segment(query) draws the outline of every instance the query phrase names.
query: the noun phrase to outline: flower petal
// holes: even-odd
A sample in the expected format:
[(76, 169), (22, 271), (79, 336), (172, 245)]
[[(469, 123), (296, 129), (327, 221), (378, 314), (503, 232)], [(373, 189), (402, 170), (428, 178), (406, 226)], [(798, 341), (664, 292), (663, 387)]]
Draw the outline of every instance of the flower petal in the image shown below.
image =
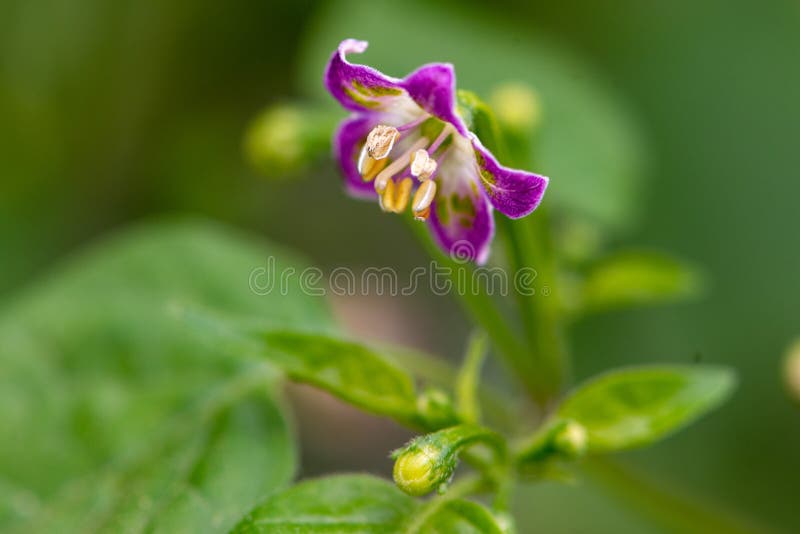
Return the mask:
[(547, 177), (528, 172), (508, 168), (500, 165), (491, 153), (480, 142), (474, 134), (470, 133), (469, 136), (472, 143), (481, 181), (493, 206), (503, 214), (513, 219), (522, 217), (533, 211), (540, 203), (549, 182)]
[(358, 160), (362, 147), (369, 132), (379, 121), (379, 115), (372, 114), (354, 116), (342, 122), (334, 136), (333, 148), (335, 157), (339, 164), (344, 175), (345, 186), (349, 194), (362, 198), (372, 198), (376, 196), (373, 183), (364, 181), (358, 170)]
[(473, 261), (480, 265), (488, 259), (490, 244), (494, 235), (494, 223), (491, 205), (484, 194), (473, 180), (448, 179), (443, 177), (437, 180), (440, 189), (433, 204), (428, 222), (431, 231), (440, 247), (453, 258), (459, 261)]
[(365, 41), (348, 39), (341, 42), (338, 48), (331, 57), (325, 71), (324, 82), (327, 89), (346, 109), (354, 111), (371, 111), (388, 108), (397, 97), (405, 97), (404, 91), (401, 85), (401, 80), (387, 76), (377, 70), (367, 66), (348, 63), (346, 57), (347, 53), (363, 53), (369, 44)]
[(453, 125), (458, 133), (465, 137), (467, 136), (467, 130), (463, 122), (455, 111), (455, 75), (453, 65), (446, 63), (434, 63), (423, 66), (406, 77), (401, 84), (413, 101), (425, 111), (438, 118)]

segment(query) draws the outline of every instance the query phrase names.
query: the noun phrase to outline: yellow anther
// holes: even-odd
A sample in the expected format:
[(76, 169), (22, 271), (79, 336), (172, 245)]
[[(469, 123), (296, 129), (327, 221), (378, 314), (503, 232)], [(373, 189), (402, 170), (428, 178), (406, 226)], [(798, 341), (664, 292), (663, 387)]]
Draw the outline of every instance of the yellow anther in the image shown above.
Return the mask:
[(430, 211), (430, 207), (435, 197), (437, 186), (435, 181), (431, 180), (425, 180), (420, 186), (415, 193), (412, 205), (412, 211), (415, 219), (423, 221), (428, 219)]
[(408, 177), (402, 179), (396, 188), (395, 192), (395, 196), (393, 204), (393, 211), (396, 213), (402, 213), (406, 208), (409, 202), (411, 192), (413, 184), (413, 180)]
[(379, 195), (383, 195), (383, 194), (387, 188), (388, 184), (392, 182), (392, 176), (389, 174), (384, 172), (380, 172), (375, 180), (374, 185), (375, 190)]
[[(395, 184), (393, 180), (389, 179), (384, 186), (383, 190), (380, 195), (379, 200), (379, 204), (381, 208), (384, 212), (390, 212), (394, 211), (395, 188), (396, 190)], [(377, 189), (377, 181), (376, 183), (376, 191)]]
[(377, 160), (365, 154), (359, 165), (359, 171), (364, 181), (368, 182), (374, 179), (380, 171), (384, 169), (388, 163), (388, 159), (384, 158), (384, 159)]
[(367, 155), (377, 160), (383, 159), (387, 157), (391, 151), (395, 142), (399, 137), (399, 131), (393, 127), (385, 125), (378, 125), (371, 130), (367, 137), (366, 146)]

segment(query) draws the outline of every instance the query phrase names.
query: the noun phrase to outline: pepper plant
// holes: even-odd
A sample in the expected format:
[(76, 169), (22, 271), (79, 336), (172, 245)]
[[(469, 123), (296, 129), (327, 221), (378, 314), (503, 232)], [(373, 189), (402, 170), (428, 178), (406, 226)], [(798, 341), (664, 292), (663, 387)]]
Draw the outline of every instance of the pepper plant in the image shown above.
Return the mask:
[[(658, 442), (723, 403), (736, 383), (731, 369), (705, 365), (652, 365), (612, 370), (579, 385), (570, 384), (570, 361), (565, 334), (571, 315), (591, 309), (593, 299), (626, 302), (656, 292), (674, 265), (649, 256), (623, 255), (592, 267), (577, 286), (583, 298), (573, 307), (559, 290), (563, 273), (545, 199), (549, 179), (524, 169), (533, 159), (524, 136), (534, 134), (512, 123), (505, 133), (488, 106), (473, 93), (456, 89), (453, 65), (439, 63), (424, 65), (402, 79), (387, 76), (372, 67), (350, 63), (347, 54), (364, 52), (368, 43), (347, 39), (333, 52), (323, 79), (330, 94), (351, 114), (334, 133), (333, 150), (349, 195), (377, 201), (382, 211), (404, 216), (436, 262), (447, 267), (455, 280), (502, 253), (510, 269), (532, 269), (540, 288), (547, 287), (549, 293), (515, 294), (514, 318), (503, 312), (486, 289), (459, 295), (477, 331), (467, 342), (463, 363), (443, 389), (431, 389), (424, 365), (407, 366), (403, 358), (353, 342), (297, 333), (267, 334), (261, 337), (263, 357), (277, 363), (294, 380), (310, 383), (368, 412), (394, 419), (421, 434), (392, 452), (395, 489), (381, 479), (360, 475), (345, 475), (304, 482), (263, 502), (237, 525), (236, 532), (512, 532), (515, 528), (509, 505), (516, 483), (561, 478), (580, 461)], [(487, 407), (481, 376), (482, 363), (489, 351), (501, 358), (526, 395), (529, 418), (512, 413), (519, 402), (505, 398)], [(499, 428), (490, 423), (505, 409), (517, 426)], [(497, 233), (503, 250), (493, 251), (491, 245)]]
[[(338, 533), (520, 532), (511, 506), (520, 485), (579, 479), (588, 474), (664, 509), (663, 518), (680, 531), (737, 531), (737, 523), (635, 481), (614, 464), (613, 453), (658, 442), (720, 405), (732, 392), (736, 379), (730, 369), (706, 364), (654, 365), (613, 369), (579, 384), (571, 379), (568, 326), (581, 315), (683, 296), (696, 285), (696, 277), (677, 262), (653, 253), (621, 252), (600, 256), (574, 252), (575, 234), (555, 227), (564, 220), (548, 199), (559, 178), (532, 173), (536, 159), (530, 148), (536, 125), (523, 119), (529, 88), (502, 91), (500, 121), (477, 95), (455, 88), (454, 68), (447, 64), (427, 64), (401, 80), (348, 61), (347, 54), (362, 52), (367, 43), (347, 39), (333, 52), (322, 83), (351, 114), (336, 130), (328, 115), (301, 109), (261, 117), (248, 138), (248, 150), (259, 152), (259, 131), (271, 129), (269, 149), (260, 164), (279, 158), (282, 170), (318, 157), (322, 131), (333, 136), (333, 152), (347, 192), (403, 217), (429, 254), (456, 282), (489, 264), (532, 275), (533, 291), (514, 291), (504, 303), (485, 284), (456, 294), (475, 327), (456, 368), (407, 348), (378, 346), (342, 335), (322, 298), (305, 291), (296, 277), (268, 297), (255, 291), (253, 276), (268, 254), (276, 271), (301, 269), (306, 263), (290, 251), (214, 223), (192, 219), (151, 221), (119, 233), (66, 260), (0, 307), (0, 528), (12, 532), (191, 532)], [(392, 419), (417, 435), (386, 454), (394, 459), (393, 471), (384, 475), (342, 474), (295, 482), (297, 455), (279, 389), (285, 379), (312, 385), (368, 413)], [(517, 386), (503, 392), (484, 377), (484, 363), (497, 357)]]

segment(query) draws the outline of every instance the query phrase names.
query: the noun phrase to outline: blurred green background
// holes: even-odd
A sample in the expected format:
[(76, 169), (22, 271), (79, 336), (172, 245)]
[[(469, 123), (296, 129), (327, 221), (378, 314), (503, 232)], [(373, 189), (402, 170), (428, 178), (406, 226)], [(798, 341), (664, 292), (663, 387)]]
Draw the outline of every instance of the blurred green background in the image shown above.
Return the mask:
[[(577, 323), (572, 337), (578, 378), (626, 363), (704, 361), (737, 367), (742, 383), (734, 399), (718, 413), (656, 447), (622, 456), (626, 464), (678, 492), (738, 513), (769, 529), (800, 530), (796, 507), (800, 464), (800, 413), (785, 394), (781, 374), (782, 351), (800, 332), (800, 245), (796, 204), (800, 194), (800, 55), (800, 4), (794, 0), (760, 2), (711, 0), (574, 2), (415, 2), (305, 1), (278, 3), (251, 0), (211, 3), (156, 0), (106, 2), (101, 0), (5, 0), (0, 25), (0, 297), (10, 299), (67, 254), (127, 223), (157, 214), (193, 213), (248, 229), (296, 249), (321, 267), (387, 265), (408, 268), (426, 259), (400, 221), (343, 195), (336, 170), (327, 160), (311, 162), (305, 172), (281, 179), (265, 177), (248, 165), (241, 144), (250, 121), (267, 105), (292, 100), (336, 108), (321, 89), (321, 68), (340, 39), (353, 36), (371, 41), (365, 60), (398, 77), (426, 61), (453, 61), (461, 84), (488, 98), (499, 82), (524, 81), (541, 93), (545, 115), (536, 168), (552, 177), (549, 194), (564, 213), (601, 229), (610, 243), (660, 248), (702, 266), (711, 284), (703, 300), (643, 311), (608, 314)], [(518, 499), (533, 532), (655, 532), (656, 525), (588, 481), (573, 487), (543, 486), (524, 490)], [(340, 320), (362, 333), (372, 312), (394, 318), (395, 328), (368, 332), (371, 336), (456, 355), (468, 326), (451, 300), (422, 295), (404, 299), (364, 299), (333, 303)], [(403, 440), (401, 431), (369, 443), (376, 426), (339, 444), (327, 405), (301, 392), (296, 395), (304, 453), (302, 474), (362, 468), (386, 473), (385, 452)], [(358, 427), (359, 420), (346, 413), (333, 420)]]

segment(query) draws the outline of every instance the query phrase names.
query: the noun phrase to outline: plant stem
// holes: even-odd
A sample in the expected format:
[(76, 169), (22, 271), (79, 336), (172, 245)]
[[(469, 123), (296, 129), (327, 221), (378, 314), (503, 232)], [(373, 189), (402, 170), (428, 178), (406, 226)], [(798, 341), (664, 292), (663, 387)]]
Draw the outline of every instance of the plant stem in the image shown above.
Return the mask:
[[(471, 287), (456, 291), (463, 306), (476, 323), (489, 335), (495, 348), (517, 378), (521, 380), (528, 391), (533, 394), (537, 387), (536, 375), (537, 371), (524, 345), (519, 342), (507, 319), (503, 316), (493, 299), (481, 287), (476, 291)], [(472, 280), (473, 269), (470, 265), (457, 262), (445, 255), (432, 240), (426, 228), (411, 220), (411, 226), (422, 245), (439, 266), (445, 268), (453, 283), (458, 288), (461, 279)]]
[(534, 398), (543, 406), (559, 394), (567, 379), (569, 364), (564, 342), (557, 289), (557, 268), (546, 206), (540, 206), (533, 214), (524, 219), (513, 221), (499, 216), (499, 225), (505, 238), (510, 266), (516, 274), (530, 269), (535, 274), (536, 286), (534, 295), (526, 294), (516, 287), (514, 291), (530, 353), (531, 366), (536, 370), (532, 377)]
[(477, 393), (479, 385), (481, 368), (486, 355), (487, 337), (483, 331), (477, 331), (470, 337), (467, 350), (457, 376), (455, 394), (456, 392), (456, 402), (459, 413), (465, 422), (478, 423), (481, 417), (480, 405), (477, 398)]

